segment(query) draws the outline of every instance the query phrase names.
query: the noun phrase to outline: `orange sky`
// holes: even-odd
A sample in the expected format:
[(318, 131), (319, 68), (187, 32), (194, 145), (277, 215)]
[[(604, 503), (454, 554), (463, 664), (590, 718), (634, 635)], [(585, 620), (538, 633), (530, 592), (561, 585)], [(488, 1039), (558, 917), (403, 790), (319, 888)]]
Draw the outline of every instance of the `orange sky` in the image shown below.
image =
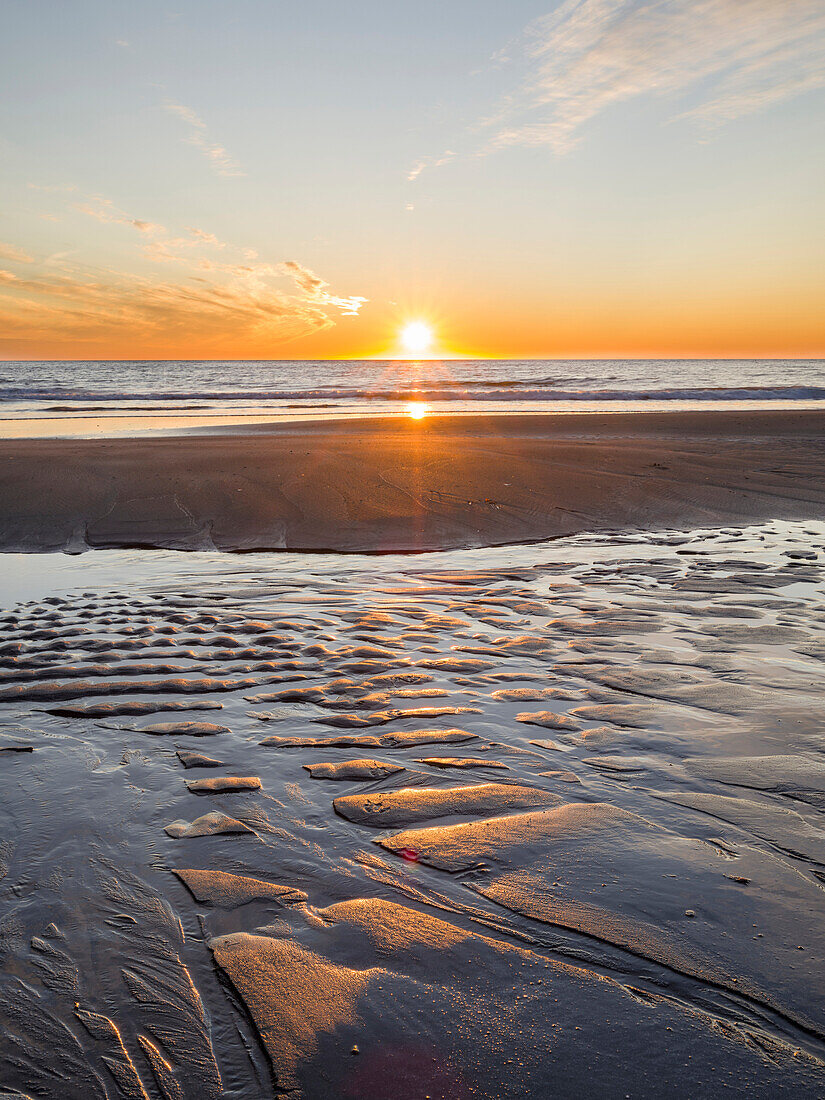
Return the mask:
[(515, 358), (549, 357), (642, 358), (806, 358), (822, 356), (825, 344), (820, 296), (806, 285), (725, 293), (713, 284), (680, 293), (675, 303), (669, 293), (603, 292), (590, 299), (580, 293), (550, 294), (546, 301), (518, 299), (499, 302), (454, 297), (440, 303), (375, 304), (349, 316), (288, 293), (271, 300), (258, 289), (233, 288), (192, 295), (182, 286), (91, 286), (87, 280), (39, 283), (29, 278), (21, 289), (0, 299), (0, 347), (5, 358), (185, 359), (336, 358), (410, 357), (399, 337), (406, 321), (423, 320), (433, 327), (432, 357)]

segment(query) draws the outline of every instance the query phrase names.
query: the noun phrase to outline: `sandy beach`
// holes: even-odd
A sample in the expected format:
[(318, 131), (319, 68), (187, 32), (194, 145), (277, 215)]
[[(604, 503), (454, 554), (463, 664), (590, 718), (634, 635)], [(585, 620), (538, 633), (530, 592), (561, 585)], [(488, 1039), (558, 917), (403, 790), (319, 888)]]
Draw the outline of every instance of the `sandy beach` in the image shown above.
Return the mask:
[(417, 551), (532, 541), (584, 531), (726, 525), (773, 519), (817, 518), (825, 514), (825, 411), (664, 412), (660, 413), (472, 416), (326, 421), (111, 439), (20, 439), (0, 441), (0, 550), (38, 551), (137, 546), (194, 550), (277, 549), (359, 551)]
[[(38, 576), (42, 553), (12, 559), (30, 594), (0, 615), (0, 761), (6, 777), (0, 869), (6, 901), (2, 947), (12, 968), (0, 992), (0, 1017), (14, 1069), (3, 1078), (23, 1095), (177, 1097), (505, 1098), (544, 1095), (625, 1097), (734, 1095), (818, 1097), (825, 1086), (822, 967), (825, 957), (825, 768), (820, 718), (825, 487), (825, 414), (735, 413), (398, 418), (109, 439), (11, 439), (0, 444), (3, 550), (98, 550)], [(199, 549), (195, 556), (146, 549)]]
[(0, 548), (9, 564), (0, 628), (0, 898), (2, 1084), (16, 1096), (213, 1100), (290, 1096), (319, 1100), (518, 1100), (525, 1096), (820, 1098), (825, 1088), (825, 827), (822, 659), (825, 591), (825, 413), (734, 413), (398, 418), (109, 439), (31, 439), (0, 442)]

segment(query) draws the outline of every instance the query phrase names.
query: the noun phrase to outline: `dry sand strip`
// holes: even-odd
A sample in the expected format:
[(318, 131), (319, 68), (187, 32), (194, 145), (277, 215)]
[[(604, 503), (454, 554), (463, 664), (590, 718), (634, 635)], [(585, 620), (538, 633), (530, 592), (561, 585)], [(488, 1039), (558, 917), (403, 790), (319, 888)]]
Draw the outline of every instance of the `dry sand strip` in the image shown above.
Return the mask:
[(273, 425), (232, 432), (221, 429), (196, 434), (107, 439), (25, 439), (0, 441), (0, 550), (31, 551), (137, 546), (195, 549), (317, 549), (405, 551), (527, 541), (604, 528), (647, 529), (818, 517), (825, 513), (825, 412), (731, 411), (651, 413), (470, 416), (433, 416), (417, 422), (403, 418)]

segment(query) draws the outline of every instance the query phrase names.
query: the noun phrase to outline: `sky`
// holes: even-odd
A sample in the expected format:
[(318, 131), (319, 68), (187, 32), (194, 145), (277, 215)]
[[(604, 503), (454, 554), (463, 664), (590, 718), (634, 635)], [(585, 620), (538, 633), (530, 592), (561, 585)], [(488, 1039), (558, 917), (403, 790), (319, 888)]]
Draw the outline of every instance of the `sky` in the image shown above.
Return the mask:
[(817, 357), (825, 355), (825, 8), (823, 0), (308, 0), (141, 0), (3, 0), (0, 17), (0, 359), (303, 359), (400, 355), (399, 334), (411, 320), (432, 326), (432, 354), (507, 357)]

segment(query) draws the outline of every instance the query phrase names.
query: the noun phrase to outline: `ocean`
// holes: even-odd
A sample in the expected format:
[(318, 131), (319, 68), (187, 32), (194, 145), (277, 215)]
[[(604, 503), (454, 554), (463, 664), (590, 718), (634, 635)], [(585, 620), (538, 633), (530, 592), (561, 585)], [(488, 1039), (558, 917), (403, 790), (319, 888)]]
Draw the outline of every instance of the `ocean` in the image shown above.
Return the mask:
[[(93, 419), (97, 431), (118, 430), (121, 418), (147, 418), (155, 428), (165, 416), (197, 426), (230, 415), (235, 423), (260, 418), (351, 417), (405, 412), (410, 402), (425, 403), (433, 412), (617, 410), (741, 405), (749, 407), (825, 406), (825, 360), (504, 360), (164, 361), (5, 362), (0, 364), (0, 419), (3, 423), (38, 420), (60, 435), (62, 420)], [(15, 435), (23, 426), (15, 423)]]

